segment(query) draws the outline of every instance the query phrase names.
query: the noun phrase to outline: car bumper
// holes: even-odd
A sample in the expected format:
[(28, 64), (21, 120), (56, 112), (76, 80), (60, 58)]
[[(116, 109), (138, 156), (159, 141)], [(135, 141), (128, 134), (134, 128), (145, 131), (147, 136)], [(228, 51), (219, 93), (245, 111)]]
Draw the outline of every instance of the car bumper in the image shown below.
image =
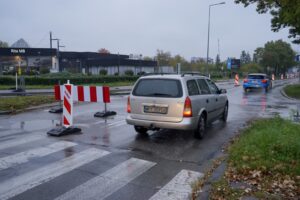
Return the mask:
[(243, 86), (245, 89), (248, 88), (267, 88), (269, 84), (261, 84), (263, 83), (252, 84), (244, 83)]
[(149, 128), (156, 128), (167, 129), (186, 130), (195, 130), (197, 127), (198, 122), (198, 118), (196, 117), (187, 118), (183, 118), (183, 120), (179, 122), (172, 122), (154, 121), (145, 120), (137, 119), (133, 119), (129, 114), (126, 119), (127, 124)]

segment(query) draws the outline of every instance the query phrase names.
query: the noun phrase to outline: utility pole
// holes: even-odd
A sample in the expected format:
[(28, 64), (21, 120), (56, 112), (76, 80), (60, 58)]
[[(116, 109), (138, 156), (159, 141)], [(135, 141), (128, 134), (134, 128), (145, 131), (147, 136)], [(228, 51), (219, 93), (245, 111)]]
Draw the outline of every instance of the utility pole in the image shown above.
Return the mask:
[(52, 50), (52, 32), (50, 30), (50, 47)]
[(220, 43), (218, 38), (218, 54), (220, 58)]

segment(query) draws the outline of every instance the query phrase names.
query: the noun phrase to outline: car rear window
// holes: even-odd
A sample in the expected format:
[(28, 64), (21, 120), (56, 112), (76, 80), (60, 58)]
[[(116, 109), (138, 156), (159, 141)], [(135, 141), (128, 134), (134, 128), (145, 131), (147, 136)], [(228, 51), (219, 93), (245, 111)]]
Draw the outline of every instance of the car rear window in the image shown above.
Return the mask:
[(265, 77), (266, 76), (260, 75), (248, 75), (248, 79), (264, 79)]
[(160, 97), (168, 98), (181, 97), (183, 96), (181, 83), (179, 80), (169, 79), (141, 79), (137, 84), (134, 89), (133, 91), (133, 95), (138, 96)]

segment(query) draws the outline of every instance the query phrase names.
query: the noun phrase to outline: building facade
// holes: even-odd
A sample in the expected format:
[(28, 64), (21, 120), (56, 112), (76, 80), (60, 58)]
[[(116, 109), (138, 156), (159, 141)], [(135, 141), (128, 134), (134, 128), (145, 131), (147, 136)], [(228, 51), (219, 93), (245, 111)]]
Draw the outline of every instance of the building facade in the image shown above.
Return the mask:
[(132, 71), (136, 75), (144, 73), (162, 72), (166, 73), (170, 73), (174, 72), (173, 67), (163, 66), (165, 67), (158, 67), (156, 61), (152, 61), (139, 59), (132, 59), (127, 55), (114, 54), (91, 52), (66, 52), (68, 51), (57, 52), (57, 49), (51, 48), (18, 48), (0, 48), (0, 74), (15, 71), (20, 67), (24, 73), (32, 71), (48, 71), (52, 73), (66, 71), (76, 73), (82, 73), (99, 74), (101, 70), (106, 70), (108, 75), (123, 75), (127, 71)]

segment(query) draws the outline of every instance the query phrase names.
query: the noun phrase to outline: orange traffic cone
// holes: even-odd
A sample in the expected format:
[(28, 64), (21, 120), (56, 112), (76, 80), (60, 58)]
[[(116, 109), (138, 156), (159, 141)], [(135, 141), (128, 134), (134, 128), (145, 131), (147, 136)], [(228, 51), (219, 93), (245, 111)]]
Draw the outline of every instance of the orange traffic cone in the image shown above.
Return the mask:
[(239, 83), (239, 75), (237, 74), (236, 73), (235, 78), (234, 85), (237, 86), (241, 85)]
[(275, 75), (273, 73), (272, 75), (272, 81), (276, 80), (275, 79)]

